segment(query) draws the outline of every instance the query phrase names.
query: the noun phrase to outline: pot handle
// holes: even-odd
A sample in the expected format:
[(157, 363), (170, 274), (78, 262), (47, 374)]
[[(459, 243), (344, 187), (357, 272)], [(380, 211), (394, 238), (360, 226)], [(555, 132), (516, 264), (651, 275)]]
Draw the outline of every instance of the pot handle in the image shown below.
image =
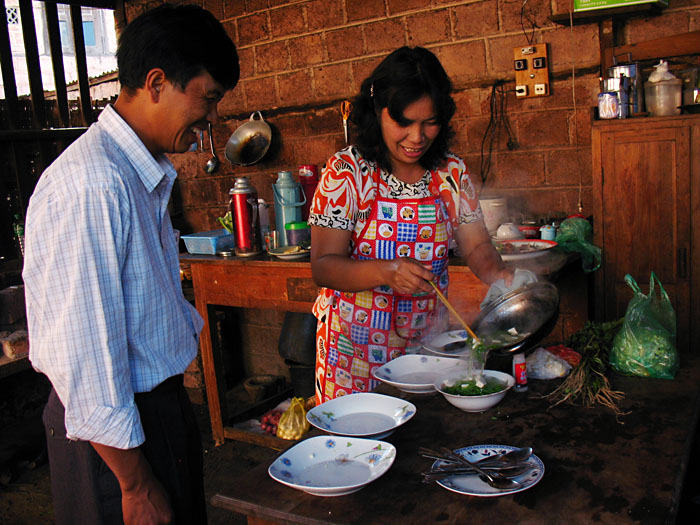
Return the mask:
[(297, 185), (301, 191), (302, 201), (295, 202), (293, 201), (289, 201), (285, 200), (283, 196), (279, 193), (274, 183), (272, 186), (273, 192), (277, 200), (281, 205), (286, 206), (294, 206), (296, 207), (304, 205), (306, 202), (306, 197), (305, 193), (301, 187), (301, 186), (298, 182)]
[(256, 111), (252, 113), (249, 119), (249, 121), (253, 121), (255, 120), (255, 116), (256, 114), (259, 118), (261, 122), (262, 120), (264, 123), (264, 120), (260, 111)]

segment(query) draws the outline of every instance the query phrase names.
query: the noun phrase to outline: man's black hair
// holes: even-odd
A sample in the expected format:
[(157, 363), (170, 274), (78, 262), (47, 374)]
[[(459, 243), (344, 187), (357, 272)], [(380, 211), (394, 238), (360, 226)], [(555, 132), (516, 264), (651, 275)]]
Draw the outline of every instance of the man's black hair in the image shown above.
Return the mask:
[(405, 121), (404, 112), (407, 106), (427, 94), (432, 99), (441, 129), (430, 148), (420, 159), (420, 165), (427, 169), (435, 169), (445, 157), (449, 148), (449, 143), (454, 133), (449, 123), (456, 110), (455, 104), (450, 94), (452, 89), (451, 81), (436, 56), (425, 48), (404, 46), (392, 52), (379, 64), (370, 76), (363, 81), (359, 95), (354, 100), (352, 113), (350, 118), (357, 128), (357, 146), (365, 158), (378, 163), (381, 168), (390, 172), (391, 167), (386, 146), (382, 137), (380, 125), (380, 116), (382, 109), (386, 107), (390, 116), (400, 124)]
[(135, 90), (144, 86), (147, 73), (154, 68), (162, 68), (168, 80), (184, 88), (192, 78), (206, 71), (227, 90), (233, 89), (238, 81), (240, 72), (236, 47), (222, 25), (211, 12), (194, 5), (178, 5), (164, 4), (139, 16), (129, 23), (120, 36), (117, 54), (119, 80), (122, 87), (128, 90)]

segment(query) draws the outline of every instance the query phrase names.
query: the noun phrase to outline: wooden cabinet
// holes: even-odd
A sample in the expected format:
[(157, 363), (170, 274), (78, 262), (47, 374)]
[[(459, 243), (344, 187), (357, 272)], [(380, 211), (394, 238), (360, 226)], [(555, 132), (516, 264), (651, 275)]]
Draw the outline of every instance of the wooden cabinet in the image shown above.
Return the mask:
[(623, 279), (628, 272), (647, 291), (651, 271), (655, 272), (671, 298), (677, 316), (678, 346), (683, 350), (698, 342), (700, 330), (700, 311), (698, 301), (700, 290), (700, 196), (700, 116), (687, 116), (631, 119), (610, 121), (594, 121), (592, 128), (592, 147), (595, 244), (603, 248), (603, 263), (595, 276), (595, 315), (600, 321), (623, 317), (632, 292)]

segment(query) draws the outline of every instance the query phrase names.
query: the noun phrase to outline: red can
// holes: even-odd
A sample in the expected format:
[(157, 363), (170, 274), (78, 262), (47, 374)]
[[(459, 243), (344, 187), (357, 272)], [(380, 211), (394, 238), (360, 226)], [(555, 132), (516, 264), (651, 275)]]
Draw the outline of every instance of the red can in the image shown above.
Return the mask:
[(305, 196), (305, 203), (302, 208), (302, 220), (307, 221), (312, 203), (315, 190), (318, 183), (318, 170), (316, 165), (300, 165), (298, 173), (299, 175), (299, 181)]
[(238, 177), (235, 181), (234, 186), (229, 193), (231, 197), (230, 207), (234, 225), (235, 247), (235, 253), (239, 256), (249, 256), (258, 254), (262, 251), (261, 246), (257, 192), (246, 177)]

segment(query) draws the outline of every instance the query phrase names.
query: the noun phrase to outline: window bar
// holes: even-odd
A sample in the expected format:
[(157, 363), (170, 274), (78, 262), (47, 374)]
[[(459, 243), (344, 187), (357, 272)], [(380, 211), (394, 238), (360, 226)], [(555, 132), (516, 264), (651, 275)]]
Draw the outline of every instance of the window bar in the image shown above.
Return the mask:
[(51, 55), (58, 111), (59, 127), (69, 127), (69, 112), (64, 68), (57, 8), (56, 3), (48, 1), (44, 3)]
[(40, 65), (33, 9), (31, 0), (20, 0), (19, 3), (21, 21), (30, 86), (33, 127), (40, 129), (46, 127), (46, 113), (42, 79)]
[(71, 5), (70, 10), (74, 41), (76, 63), (80, 96), (80, 103), (83, 116), (83, 124), (88, 126), (94, 122), (90, 94), (84, 37), (82, 22), (81, 7), (78, 5)]
[[(10, 43), (8, 26), (6, 22), (0, 25), (0, 65), (4, 87), (4, 94), (6, 107), (7, 125), (8, 129), (17, 129), (19, 120), (16, 83)], [(0, 9), (6, 18), (6, 11), (5, 0), (0, 0)]]

